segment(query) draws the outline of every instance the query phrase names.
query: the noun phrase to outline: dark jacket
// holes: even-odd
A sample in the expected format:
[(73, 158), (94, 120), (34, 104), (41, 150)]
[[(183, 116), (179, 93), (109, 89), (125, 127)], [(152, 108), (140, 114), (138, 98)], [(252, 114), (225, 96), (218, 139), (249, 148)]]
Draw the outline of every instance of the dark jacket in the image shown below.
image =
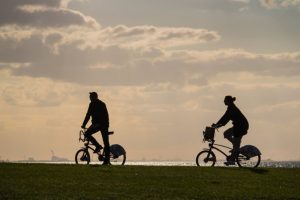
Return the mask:
[(90, 103), (89, 106), (86, 116), (83, 123), (83, 126), (85, 126), (88, 122), (90, 118), (91, 116), (92, 118), (92, 124), (97, 124), (102, 128), (108, 128), (109, 126), (109, 118), (107, 109), (105, 103), (98, 99), (97, 100)]
[(234, 136), (241, 136), (247, 133), (248, 127), (249, 129), (249, 124), (246, 118), (242, 113), (236, 106), (235, 104), (230, 104), (232, 105), (228, 105), (228, 107), (225, 113), (217, 123), (219, 125), (225, 126), (230, 120), (232, 120), (234, 132)]

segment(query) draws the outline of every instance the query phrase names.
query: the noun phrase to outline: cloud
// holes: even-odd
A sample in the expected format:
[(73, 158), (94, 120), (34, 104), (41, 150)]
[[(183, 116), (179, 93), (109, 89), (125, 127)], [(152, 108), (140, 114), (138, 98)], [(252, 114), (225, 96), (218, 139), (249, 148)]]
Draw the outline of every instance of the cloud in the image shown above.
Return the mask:
[[(0, 18), (0, 44), (2, 48), (0, 50), (0, 61), (2, 69), (10, 69), (13, 74), (21, 76), (44, 77), (70, 82), (76, 82), (86, 84), (124, 85), (133, 84), (144, 84), (152, 81), (153, 76), (156, 76), (159, 66), (152, 66), (156, 61), (164, 59), (166, 55), (167, 49), (185, 48), (186, 46), (218, 41), (222, 37), (215, 31), (211, 31), (204, 29), (199, 29), (184, 27), (176, 27), (136, 26), (130, 27), (123, 25), (102, 28), (95, 20), (86, 16), (79, 12), (67, 8), (68, 2), (59, 0), (52, 1), (48, 0), (44, 1), (32, 0), (19, 1), (13, 0), (3, 4), (0, 11), (3, 11), (5, 17)], [(142, 75), (144, 70), (149, 71), (149, 75), (146, 79)], [(165, 78), (157, 76), (158, 82), (165, 82)], [(167, 77), (171, 78), (171, 73)], [(114, 80), (110, 77), (116, 77)]]
[(285, 1), (281, 2), (281, 6), (286, 7), (299, 6), (300, 4), (300, 0), (283, 0)]
[(198, 29), (182, 27), (175, 28), (169, 27), (142, 26), (129, 27), (122, 25), (120, 25), (115, 27), (109, 27), (102, 30), (99, 37), (103, 37), (109, 45), (115, 45), (120, 44), (123, 46), (141, 47), (144, 46), (174, 47), (184, 45), (190, 45), (208, 42), (214, 41), (218, 41), (220, 39), (220, 35), (214, 31), (209, 31), (205, 29)]
[(277, 4), (276, 0), (260, 0), (262, 6), (268, 9), (273, 9), (278, 7), (278, 2)]
[(2, 80), (0, 89), (1, 99), (3, 101), (8, 105), (24, 107), (47, 107), (58, 106), (62, 104), (66, 100), (71, 100), (67, 98), (73, 93), (73, 88), (70, 84), (59, 82), (55, 82), (48, 79), (42, 78), (18, 77), (11, 76), (9, 72), (3, 70), (0, 74), (3, 79), (7, 79), (7, 81)]
[(238, 3), (249, 4), (250, 0), (229, 0), (232, 2)]
[(268, 9), (283, 8), (299, 6), (300, 4), (300, 0), (260, 0), (262, 6)]
[[(181, 28), (173, 28), (149, 26), (141, 26), (131, 27), (123, 26), (109, 27), (97, 30), (72, 27), (66, 28), (41, 30), (34, 28), (22, 28), (18, 26), (4, 26), (0, 28), (0, 44), (3, 48), (0, 51), (0, 62), (7, 63), (6, 68), (10, 67), (8, 63), (26, 63), (26, 67), (21, 67), (17, 70), (13, 68), (14, 74), (31, 76), (36, 77), (49, 77), (60, 80), (90, 84), (97, 84), (102, 82), (104, 84), (137, 84), (143, 82), (143, 69), (150, 73), (149, 78), (144, 79), (148, 82), (157, 71), (159, 66), (152, 66), (156, 61), (165, 59), (168, 48), (179, 48), (182, 46), (199, 44), (218, 40), (221, 37), (216, 32), (203, 29)], [(162, 80), (162, 77), (157, 77), (158, 80)], [(114, 76), (118, 77), (115, 79), (110, 79)], [(141, 67), (137, 65), (146, 65)]]
[(9, 25), (31, 26), (36, 27), (60, 27), (73, 25), (93, 27), (99, 27), (99, 24), (92, 18), (81, 13), (77, 11), (72, 10), (65, 7), (67, 5), (67, 1), (59, 0), (47, 0), (43, 1), (37, 0), (21, 0), (23, 1), (15, 0), (6, 0), (3, 2), (1, 2), (0, 13), (0, 26)]
[(181, 85), (187, 82), (197, 84), (207, 84), (207, 80), (219, 73), (230, 72), (250, 72), (254, 74), (269, 76), (296, 76), (300, 74), (300, 52), (286, 52), (274, 54), (260, 54), (246, 51), (242, 49), (223, 49), (212, 51), (204, 51), (188, 50), (187, 45), (199, 45), (204, 42), (211, 42), (219, 40), (220, 36), (217, 32), (203, 29), (196, 29), (180, 27), (175, 28), (148, 26), (139, 26), (129, 27), (122, 25), (111, 27), (92, 29), (85, 27), (73, 27), (50, 29), (41, 29), (29, 27), (22, 27), (16, 26), (4, 26), (0, 27), (0, 52), (0, 62), (5, 64), (1, 68), (10, 69), (14, 75), (22, 76), (43, 77), (69, 82), (94, 85), (144, 85), (154, 83), (165, 83), (170, 82), (174, 84)]

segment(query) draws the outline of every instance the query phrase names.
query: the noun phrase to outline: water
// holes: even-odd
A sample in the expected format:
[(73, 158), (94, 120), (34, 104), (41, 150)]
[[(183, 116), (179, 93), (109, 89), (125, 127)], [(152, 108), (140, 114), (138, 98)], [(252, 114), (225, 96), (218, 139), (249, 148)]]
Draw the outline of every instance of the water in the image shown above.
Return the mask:
[[(196, 165), (195, 161), (130, 161), (126, 162), (126, 165), (133, 165), (152, 166), (196, 166)], [(300, 168), (300, 161), (262, 161), (259, 166), (260, 167), (280, 168)], [(224, 161), (217, 161), (215, 165), (216, 166), (224, 166)]]
[[(196, 166), (196, 165), (195, 161), (126, 161), (125, 165), (136, 166)], [(260, 167), (280, 168), (300, 168), (300, 161), (262, 161), (259, 166)], [(75, 164), (75, 162), (73, 161), (55, 162), (47, 161), (43, 161), (27, 162), (25, 161), (21, 163), (36, 163), (55, 164)], [(223, 161), (217, 161), (216, 166), (224, 166)], [(99, 164), (99, 162), (92, 162), (89, 164)]]

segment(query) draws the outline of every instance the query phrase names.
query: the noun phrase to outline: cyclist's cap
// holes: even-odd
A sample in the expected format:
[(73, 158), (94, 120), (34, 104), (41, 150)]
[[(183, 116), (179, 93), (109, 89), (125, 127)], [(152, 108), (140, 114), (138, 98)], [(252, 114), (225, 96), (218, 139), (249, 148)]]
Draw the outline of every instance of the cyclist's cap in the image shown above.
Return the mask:
[(98, 97), (98, 94), (95, 92), (90, 92), (90, 96)]

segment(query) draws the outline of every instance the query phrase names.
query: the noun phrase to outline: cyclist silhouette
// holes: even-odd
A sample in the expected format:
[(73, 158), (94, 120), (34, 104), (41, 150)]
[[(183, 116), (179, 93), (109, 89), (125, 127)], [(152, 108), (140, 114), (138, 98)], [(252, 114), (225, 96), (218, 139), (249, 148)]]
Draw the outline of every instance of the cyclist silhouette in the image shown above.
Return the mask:
[(216, 124), (212, 125), (217, 128), (223, 126), (225, 126), (231, 119), (233, 126), (224, 132), (224, 138), (228, 139), (232, 144), (233, 148), (229, 157), (228, 155), (227, 162), (226, 161), (225, 164), (230, 165), (234, 165), (235, 163), (235, 158), (237, 157), (241, 142), (242, 137), (247, 133), (249, 126), (249, 124), (246, 118), (234, 103), (236, 99), (235, 97), (229, 96), (225, 96), (224, 103), (227, 107), (227, 109), (225, 113), (221, 118)]
[(88, 140), (96, 147), (95, 149), (95, 153), (100, 151), (103, 148), (96, 140), (92, 135), (100, 130), (101, 132), (104, 145), (105, 159), (103, 163), (104, 165), (108, 165), (109, 163), (109, 158), (110, 150), (108, 129), (109, 127), (109, 118), (107, 109), (105, 103), (98, 99), (98, 94), (95, 92), (91, 92), (89, 97), (91, 102), (90, 102), (85, 118), (81, 127), (85, 129), (85, 127), (91, 116), (92, 118), (92, 123), (90, 127), (87, 130), (85, 135)]

